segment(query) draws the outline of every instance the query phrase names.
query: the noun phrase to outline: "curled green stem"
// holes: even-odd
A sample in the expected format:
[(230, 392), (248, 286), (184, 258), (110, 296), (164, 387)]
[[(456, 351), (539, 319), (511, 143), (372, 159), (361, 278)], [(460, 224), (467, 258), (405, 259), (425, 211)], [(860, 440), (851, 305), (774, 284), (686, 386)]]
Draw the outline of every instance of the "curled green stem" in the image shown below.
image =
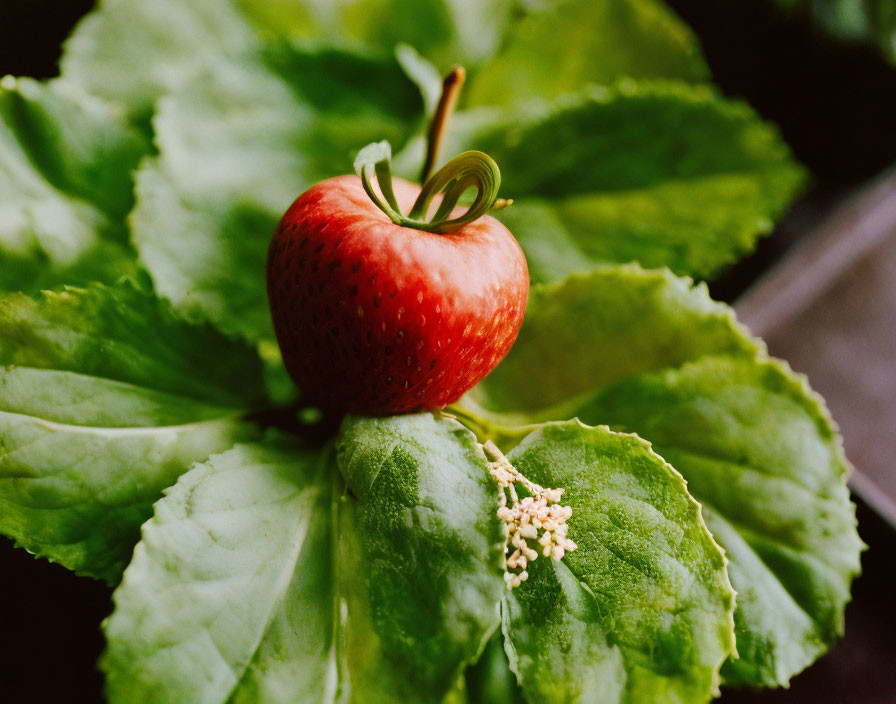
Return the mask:
[[(500, 171), (492, 158), (480, 151), (468, 151), (454, 157), (425, 182), (418, 197), (406, 216), (402, 213), (395, 197), (392, 184), (391, 161), (391, 147), (387, 141), (368, 145), (360, 151), (353, 165), (369, 197), (394, 223), (406, 227), (438, 233), (449, 233), (457, 230), (481, 217), (495, 207), (501, 180)], [(471, 188), (477, 189), (475, 199), (464, 213), (456, 217), (450, 217), (462, 195)], [(439, 193), (443, 194), (442, 200), (431, 219), (425, 219), (434, 199)], [(376, 191), (373, 184), (374, 177), (378, 183), (381, 196)]]

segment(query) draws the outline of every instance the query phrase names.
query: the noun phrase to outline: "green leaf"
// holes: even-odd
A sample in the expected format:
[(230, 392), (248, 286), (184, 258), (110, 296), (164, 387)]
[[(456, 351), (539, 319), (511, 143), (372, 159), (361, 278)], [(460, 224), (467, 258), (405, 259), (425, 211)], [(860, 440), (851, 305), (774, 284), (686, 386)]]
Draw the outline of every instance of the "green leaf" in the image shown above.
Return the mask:
[(421, 414), (379, 420), (347, 418), (339, 436), (339, 465), (353, 493), (341, 495), (331, 452), (312, 450), (284, 436), (239, 446), (192, 469), (157, 504), (115, 597), (115, 611), (105, 624), (108, 648), (100, 663), (106, 675), (109, 702), (292, 702), (297, 700), (365, 702), (439, 702), (455, 686), (462, 666), (476, 655), (498, 622), (497, 604), (502, 592), (502, 535), (494, 512), (496, 497), (481, 450), (470, 433), (455, 422)]
[(613, 84), (621, 78), (646, 79), (668, 78), (691, 82), (703, 82), (709, 78), (709, 71), (702, 58), (698, 42), (688, 27), (663, 4), (654, 0), (553, 0), (536, 4), (508, 28), (505, 41), (498, 52), (476, 71), (467, 92), (466, 101), (468, 105), (509, 105), (527, 100), (548, 101), (563, 95), (579, 92), (589, 84)]
[(364, 597), (355, 619), (368, 624), (370, 632), (349, 631), (345, 642), (349, 673), (358, 672), (364, 685), (357, 695), (359, 701), (440, 701), (461, 673), (461, 667), (478, 655), (498, 621), (497, 605), (503, 590), (503, 536), (497, 514), (497, 488), (487, 472), (485, 458), (472, 433), (452, 420), (424, 414), (381, 418), (347, 418), (338, 439), (340, 469), (350, 490), (358, 498), (356, 549), (343, 551), (354, 563), (349, 572), (362, 578), (356, 588)]
[(519, 471), (540, 485), (565, 488), (563, 503), (573, 507), (569, 536), (579, 547), (560, 562), (538, 558), (528, 568), (529, 580), (506, 596), (502, 607), (506, 645), (511, 664), (529, 702), (706, 702), (718, 691), (720, 665), (734, 652), (734, 593), (728, 580), (725, 557), (704, 524), (698, 503), (688, 494), (683, 478), (641, 439), (572, 421), (545, 425), (528, 436), (507, 457)]
[[(523, 413), (528, 420), (541, 421), (557, 417), (554, 407), (572, 404), (583, 394), (638, 373), (676, 366), (712, 353), (752, 358), (760, 347), (737, 322), (730, 308), (711, 300), (705, 286), (693, 287), (690, 281), (662, 271), (646, 271), (634, 265), (600, 268), (588, 275), (573, 276), (559, 284), (532, 287), (526, 317), (514, 347), (502, 363), (475, 389), (471, 396), (490, 409)], [(539, 383), (530, 383), (536, 369)]]
[(740, 596), (737, 618), (739, 660), (732, 661), (723, 672), (727, 683), (781, 685), (820, 656), (843, 631), (843, 609), (849, 600), (851, 579), (858, 573), (861, 544), (855, 530), (854, 512), (845, 483), (848, 468), (839, 439), (821, 402), (784, 364), (773, 361), (709, 357), (675, 370), (636, 377), (608, 388), (582, 405), (577, 414), (588, 422), (600, 421), (650, 437), (655, 449), (687, 477), (690, 490), (709, 510), (707, 522), (732, 559), (731, 576)]
[(213, 409), (181, 397), (150, 392), (139, 387), (65, 372), (17, 367), (0, 369), (0, 531), (34, 554), (45, 557), (79, 573), (116, 584), (139, 538), (139, 526), (150, 516), (152, 503), (193, 463), (255, 434), (254, 426), (237, 419), (234, 409)]
[(338, 45), (365, 45), (391, 50), (398, 44), (405, 43), (412, 45), (444, 71), (457, 63), (476, 63), (493, 53), (499, 44), (508, 19), (515, 6), (514, 0), (478, 0), (472, 3), (467, 0), (341, 0), (337, 3), (327, 0), (238, 0), (240, 6), (259, 27), (275, 35), (328, 41)]
[[(855, 531), (854, 510), (844, 484), (848, 469), (833, 422), (804, 379), (766, 356), (764, 347), (735, 322), (730, 309), (709, 300), (704, 287), (690, 288), (689, 281), (632, 267), (608, 267), (551, 287), (535, 287), (518, 341), (504, 362), (478, 388), (467, 404), (505, 413), (494, 417), (508, 425), (571, 416), (642, 436), (687, 479), (690, 492), (707, 507), (707, 524), (730, 557), (729, 573), (739, 597), (735, 620), (740, 659), (725, 665), (722, 677), (732, 684), (781, 685), (825, 651), (842, 630), (843, 612), (853, 577), (858, 573), (861, 543)], [(495, 434), (510, 439), (525, 431), (495, 428)], [(539, 359), (543, 365), (538, 384), (531, 381)]]
[(0, 293), (23, 292), (34, 295), (44, 290), (56, 288), (63, 284), (68, 285), (83, 286), (95, 282), (112, 283), (122, 277), (139, 277), (143, 275), (138, 268), (135, 254), (129, 244), (123, 244), (113, 241), (102, 241), (89, 248), (71, 264), (54, 264), (45, 253), (37, 251), (21, 256), (0, 252)]
[(100, 3), (100, 7), (86, 16), (66, 42), (61, 64), (61, 72), (66, 81), (73, 82), (92, 94), (123, 104), (129, 115), (141, 121), (147, 121), (157, 98), (181, 85), (203, 67), (215, 63), (222, 55), (246, 51), (256, 45), (255, 36), (230, 0), (154, 0), (150, 4), (139, 0), (119, 0)]
[[(0, 300), (0, 411), (0, 530), (30, 551), (83, 574), (117, 582), (154, 502), (192, 463), (256, 435), (255, 426), (240, 419), (261, 389), (260, 365), (253, 353), (207, 328), (192, 326), (174, 317), (165, 305), (126, 281), (111, 289), (100, 285), (45, 294), (36, 301), (20, 293)], [(207, 355), (212, 348), (222, 357), (211, 365)]]
[(0, 291), (56, 285), (68, 278), (83, 282), (90, 278), (111, 281), (134, 270), (124, 220), (133, 203), (131, 173), (149, 145), (113, 108), (59, 81), (43, 84), (27, 79), (5, 78), (0, 81), (0, 264)]
[(288, 439), (274, 439), (236, 447), (193, 468), (156, 504), (154, 517), (146, 523), (132, 561), (114, 595), (115, 611), (104, 624), (108, 647), (99, 664), (107, 675), (106, 692), (109, 702), (294, 702), (297, 695), (323, 701), (334, 643), (332, 578), (329, 564), (331, 495), (325, 455), (305, 449)]
[(581, 97), (560, 101), (548, 111), (509, 117), (501, 112), (457, 114), (457, 138), (445, 152), (479, 149), (491, 155), (502, 169), (502, 194), (516, 202), (497, 214), (516, 236), (526, 252), (533, 282), (556, 280), (572, 272), (588, 271), (600, 262), (638, 262), (647, 267), (667, 266), (677, 273), (706, 278), (752, 249), (758, 236), (767, 233), (803, 183), (804, 176), (773, 128), (759, 120), (747, 105), (722, 99), (706, 88), (670, 83), (623, 83), (611, 89), (593, 89)]
[(83, 289), (70, 287), (60, 292), (45, 292), (36, 300), (22, 294), (14, 294), (0, 300), (0, 364), (69, 371), (127, 383), (223, 406), (249, 408), (258, 406), (265, 398), (261, 364), (255, 352), (245, 344), (228, 339), (207, 325), (194, 325), (177, 316), (167, 304), (128, 279), (110, 287), (98, 284)]
[(265, 287), (265, 263), (268, 245), (278, 219), (297, 196), (320, 179), (351, 171), (353, 150), (375, 139), (388, 139), (400, 145), (423, 108), (418, 91), (393, 59), (378, 59), (329, 49), (311, 50), (282, 47), (260, 60), (220, 61), (186, 86), (161, 101), (154, 123), (160, 155), (143, 163), (137, 177), (138, 204), (133, 215), (134, 241), (158, 291), (182, 310), (207, 317), (224, 329), (255, 339), (273, 339)]
[(526, 704), (515, 676), (510, 669), (503, 643), (503, 634), (498, 632), (488, 643), (479, 660), (465, 671), (465, 680), (469, 704)]

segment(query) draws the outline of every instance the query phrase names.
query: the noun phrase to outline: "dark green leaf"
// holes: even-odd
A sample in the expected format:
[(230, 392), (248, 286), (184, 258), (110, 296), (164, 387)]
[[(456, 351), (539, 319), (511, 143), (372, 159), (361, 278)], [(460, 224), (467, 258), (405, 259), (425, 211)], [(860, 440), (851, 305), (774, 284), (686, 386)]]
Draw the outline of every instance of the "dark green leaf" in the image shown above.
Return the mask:
[[(150, 516), (152, 503), (192, 464), (258, 433), (253, 425), (239, 419), (261, 392), (260, 364), (252, 352), (208, 329), (180, 321), (156, 298), (125, 281), (112, 289), (100, 285), (45, 294), (37, 301), (18, 293), (0, 301), (0, 377), (0, 530), (29, 550), (81, 573), (116, 583), (139, 537), (139, 526)], [(224, 357), (212, 364), (207, 352), (212, 349)]]
[(184, 396), (219, 405), (241, 408), (256, 406), (263, 400), (264, 392), (260, 363), (255, 352), (248, 346), (225, 337), (207, 325), (194, 325), (173, 313), (169, 305), (127, 279), (111, 287), (96, 284), (86, 288), (67, 288), (60, 292), (46, 292), (36, 299), (18, 293), (0, 300), (0, 364), (25, 366), (74, 372), (132, 384), (150, 389)]
[(424, 414), (383, 418), (347, 418), (338, 439), (340, 469), (356, 499), (356, 550), (343, 550), (357, 579), (357, 617), (349, 601), (348, 620), (360, 619), (376, 637), (362, 631), (349, 630), (346, 635), (346, 662), (350, 676), (364, 685), (355, 691), (360, 702), (404, 701), (439, 702), (461, 673), (461, 667), (476, 657), (498, 622), (497, 606), (503, 590), (503, 537), (497, 515), (497, 489), (486, 469), (485, 458), (472, 433), (453, 421)]
[(687, 477), (690, 491), (709, 509), (707, 523), (731, 556), (731, 578), (739, 593), (737, 619), (739, 660), (731, 661), (722, 673), (730, 683), (781, 685), (820, 656), (843, 631), (843, 609), (850, 596), (850, 583), (858, 571), (861, 542), (856, 534), (854, 512), (845, 483), (848, 467), (838, 437), (820, 400), (783, 363), (708, 357), (677, 370), (635, 377), (610, 387), (583, 404), (578, 413), (586, 422), (602, 422), (649, 437), (657, 451)]
[(600, 262), (638, 262), (647, 267), (667, 266), (677, 273), (706, 278), (751, 250), (759, 235), (766, 234), (803, 184), (804, 176), (773, 128), (760, 120), (746, 105), (722, 99), (706, 88), (669, 83), (623, 83), (611, 89), (593, 89), (583, 96), (559, 101), (544, 111), (507, 113), (478, 111), (456, 116), (457, 136), (445, 153), (473, 148), (491, 154), (502, 170), (502, 196), (515, 199), (515, 205), (498, 213), (526, 250), (533, 282), (556, 280), (572, 272), (587, 271)]
[(733, 612), (735, 595), (729, 584), (724, 554), (712, 538), (681, 476), (638, 438), (572, 422), (548, 424), (531, 434), (507, 457), (521, 473), (543, 486), (564, 487), (563, 503), (573, 507), (569, 536), (579, 546), (559, 563), (542, 557), (529, 564), (529, 580), (506, 596), (503, 607), (505, 636), (511, 662), (529, 702), (707, 702), (718, 690), (720, 665), (734, 652)]
[(455, 422), (426, 414), (377, 420), (347, 418), (339, 436), (339, 465), (353, 492), (343, 496), (330, 451), (315, 451), (280, 436), (235, 448), (192, 469), (158, 502), (115, 598), (116, 610), (105, 626), (109, 647), (102, 661), (110, 702), (200, 701), (205, 702), (292, 702), (300, 700), (357, 702), (439, 702), (454, 689), (463, 666), (476, 655), (498, 623), (497, 605), (503, 589), (500, 525), (495, 516), (496, 492), (489, 478), (482, 452), (470, 433)]

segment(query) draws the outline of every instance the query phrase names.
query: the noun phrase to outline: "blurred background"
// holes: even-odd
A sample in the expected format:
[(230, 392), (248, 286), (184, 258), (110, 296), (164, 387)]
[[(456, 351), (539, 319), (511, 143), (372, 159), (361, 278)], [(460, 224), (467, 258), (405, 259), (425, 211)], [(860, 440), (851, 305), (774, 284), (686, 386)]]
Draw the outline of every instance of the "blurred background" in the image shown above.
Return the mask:
[[(846, 637), (823, 659), (793, 681), (790, 689), (770, 692), (725, 692), (723, 702), (791, 702), (883, 704), (896, 701), (896, 617), (889, 563), (896, 552), (896, 373), (896, 4), (892, 0), (667, 0), (698, 35), (716, 83), (725, 94), (746, 100), (765, 118), (776, 123), (799, 161), (810, 170), (814, 182), (752, 255), (709, 283), (714, 297), (734, 303), (742, 320), (768, 342), (772, 354), (787, 359), (827, 400), (844, 433), (847, 453), (858, 469), (851, 483), (859, 508), (859, 532), (869, 546), (847, 615)], [(101, 679), (94, 666), (103, 644), (97, 624), (110, 612), (109, 588), (15, 549), (7, 539), (0, 540), (0, 573), (3, 577), (2, 701), (100, 701)], [(0, 5), (0, 73), (44, 78), (56, 75), (61, 42), (94, 3), (87, 0), (1, 0)]]

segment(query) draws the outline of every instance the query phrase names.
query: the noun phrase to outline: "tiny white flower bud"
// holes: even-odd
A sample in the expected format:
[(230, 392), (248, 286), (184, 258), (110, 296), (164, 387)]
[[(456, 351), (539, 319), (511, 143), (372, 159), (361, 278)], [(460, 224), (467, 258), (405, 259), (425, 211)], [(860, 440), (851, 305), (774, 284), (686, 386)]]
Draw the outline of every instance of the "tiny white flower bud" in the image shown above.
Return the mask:
[[(541, 555), (558, 560), (562, 559), (566, 553), (576, 549), (576, 544), (567, 538), (568, 526), (566, 522), (572, 515), (572, 507), (559, 504), (564, 488), (546, 488), (529, 480), (514, 467), (490, 440), (484, 447), (486, 453), (496, 459), (488, 465), (489, 472), (500, 488), (497, 515), (502, 522), (505, 555), (513, 551), (506, 560), (505, 582), (510, 589), (515, 588), (528, 579), (527, 565), (539, 557), (539, 552), (529, 545), (528, 540), (537, 541)], [(517, 483), (525, 487), (529, 495), (520, 499), (515, 487)]]

